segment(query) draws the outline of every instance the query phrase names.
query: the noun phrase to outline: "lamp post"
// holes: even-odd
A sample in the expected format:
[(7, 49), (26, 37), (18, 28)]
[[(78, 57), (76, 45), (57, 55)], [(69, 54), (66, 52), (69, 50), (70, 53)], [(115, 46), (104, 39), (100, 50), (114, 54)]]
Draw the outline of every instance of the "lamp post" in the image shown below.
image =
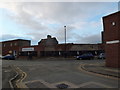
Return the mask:
[(64, 26), (65, 34), (65, 59), (66, 57), (66, 53), (67, 55), (66, 50), (66, 26)]

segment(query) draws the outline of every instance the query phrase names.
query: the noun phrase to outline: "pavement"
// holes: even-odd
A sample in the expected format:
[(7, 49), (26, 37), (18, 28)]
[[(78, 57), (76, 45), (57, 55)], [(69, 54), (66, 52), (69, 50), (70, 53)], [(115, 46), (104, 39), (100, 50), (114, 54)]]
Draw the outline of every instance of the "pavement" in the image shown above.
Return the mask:
[(89, 72), (98, 74), (107, 76), (111, 77), (120, 78), (120, 67), (119, 69), (117, 68), (118, 69), (115, 68), (107, 67), (103, 64), (83, 64), (85, 65), (81, 65), (81, 68), (86, 71)]

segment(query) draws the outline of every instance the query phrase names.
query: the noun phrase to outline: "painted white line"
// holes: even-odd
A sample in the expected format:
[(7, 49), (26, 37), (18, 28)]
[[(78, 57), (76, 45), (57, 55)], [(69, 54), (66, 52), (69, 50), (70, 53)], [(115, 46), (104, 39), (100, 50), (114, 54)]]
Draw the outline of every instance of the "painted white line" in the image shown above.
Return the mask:
[(50, 84), (47, 82), (43, 80), (35, 80), (31, 81), (24, 82), (25, 84), (30, 83), (39, 82), (43, 84), (47, 87), (50, 88), (56, 88), (54, 85)]
[(106, 44), (112, 44), (119, 43), (120, 41), (118, 40), (114, 40), (112, 41), (106, 41)]
[(79, 84), (79, 88), (84, 87), (88, 85), (92, 85), (90, 84), (101, 86), (103, 88), (111, 88), (111, 87), (97, 82), (88, 82), (84, 83), (80, 85)]

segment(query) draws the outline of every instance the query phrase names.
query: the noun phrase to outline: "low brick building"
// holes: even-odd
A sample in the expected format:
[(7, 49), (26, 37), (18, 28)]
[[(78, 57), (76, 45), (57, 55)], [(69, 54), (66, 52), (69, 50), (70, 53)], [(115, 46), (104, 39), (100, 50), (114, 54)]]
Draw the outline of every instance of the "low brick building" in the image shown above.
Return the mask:
[[(67, 43), (65, 48), (65, 44), (58, 44), (58, 42), (56, 38), (54, 37), (53, 39), (49, 34), (46, 39), (40, 39), (42, 40), (38, 43), (38, 47), (40, 44), (40, 48), (42, 45), (44, 48), (44, 50), (40, 51), (40, 55), (41, 57), (46, 56), (44, 57), (51, 56), (57, 56), (57, 57), (59, 56), (64, 57), (66, 55), (67, 57), (71, 57), (85, 53), (90, 52), (94, 54), (98, 54), (102, 52), (104, 52), (103, 47), (103, 45), (101, 44), (79, 44)], [(45, 43), (48, 42), (50, 43)]]
[[(28, 40), (23, 40), (19, 39), (15, 40), (7, 41), (2, 42), (2, 47), (3, 47), (2, 51), (3, 55), (5, 55), (9, 53), (13, 54), (14, 55), (20, 56), (20, 58), (28, 58), (29, 54), (33, 55), (31, 56), (35, 58), (44, 57), (64, 57), (66, 55), (68, 57), (72, 57), (78, 55), (80, 55), (84, 53), (90, 52), (96, 55), (97, 55), (102, 52), (104, 52), (102, 44), (76, 44), (70, 43), (62, 44), (58, 44), (58, 42), (56, 38), (55, 37), (51, 37), (49, 34), (46, 39), (41, 39), (38, 43), (38, 45), (30, 45), (30, 41)], [(66, 49), (65, 47), (66, 44)]]
[(104, 30), (103, 34), (105, 47), (106, 57), (106, 66), (111, 67), (113, 67), (120, 68), (120, 11), (117, 12), (112, 14), (111, 14), (107, 16), (103, 17), (103, 22)]
[(8, 54), (12, 54), (16, 56), (19, 56), (19, 52), (20, 52), (22, 47), (25, 46), (30, 46), (31, 45), (31, 41), (29, 40), (20, 39), (17, 39), (13, 40), (5, 41), (1, 42), (2, 44), (2, 54), (3, 56)]

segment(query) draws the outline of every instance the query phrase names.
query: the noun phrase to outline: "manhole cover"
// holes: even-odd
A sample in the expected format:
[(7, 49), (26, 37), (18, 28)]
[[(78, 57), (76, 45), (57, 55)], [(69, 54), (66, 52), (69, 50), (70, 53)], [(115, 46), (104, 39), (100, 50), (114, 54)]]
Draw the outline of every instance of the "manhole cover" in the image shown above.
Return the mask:
[(68, 88), (68, 85), (67, 85), (63, 83), (62, 84), (58, 84), (56, 87), (60, 89), (64, 89)]

